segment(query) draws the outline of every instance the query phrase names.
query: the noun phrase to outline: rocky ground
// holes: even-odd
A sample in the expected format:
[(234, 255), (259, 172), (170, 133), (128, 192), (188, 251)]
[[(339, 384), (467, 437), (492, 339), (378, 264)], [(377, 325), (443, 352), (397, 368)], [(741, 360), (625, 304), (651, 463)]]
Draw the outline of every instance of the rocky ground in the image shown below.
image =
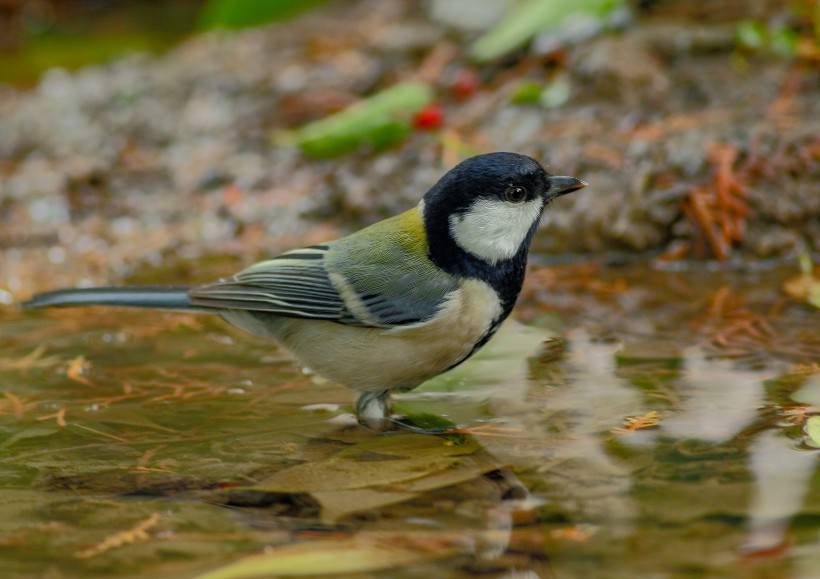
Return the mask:
[[(736, 48), (734, 24), (639, 16), (617, 33), (605, 34), (556, 52), (537, 40), (532, 48), (491, 66), (474, 67), (462, 49), (476, 32), (455, 27), (448, 15), (419, 9), (416, 3), (363, 0), (329, 7), (287, 23), (239, 32), (200, 34), (162, 57), (137, 56), (71, 73), (53, 69), (33, 90), (0, 89), (0, 301), (56, 285), (116, 282), (146, 264), (213, 254), (243, 254), (247, 260), (302, 242), (318, 242), (412, 205), (447, 167), (469, 152), (513, 150), (541, 158), (552, 172), (578, 175), (591, 183), (587, 189), (552, 206), (537, 244), (548, 252), (644, 252), (674, 258), (775, 257), (820, 250), (820, 82), (816, 62), (741, 54)], [(416, 130), (404, 144), (384, 152), (358, 152), (329, 161), (310, 160), (294, 149), (272, 145), (270, 134), (329, 114), (378, 89), (407, 78), (434, 83), (445, 118), (439, 130)], [(512, 97), (527, 80), (555, 86), (554, 97), (541, 104), (512, 104)], [(476, 94), (453, 96), (452, 84), (463, 74), (474, 74), (480, 83)]]

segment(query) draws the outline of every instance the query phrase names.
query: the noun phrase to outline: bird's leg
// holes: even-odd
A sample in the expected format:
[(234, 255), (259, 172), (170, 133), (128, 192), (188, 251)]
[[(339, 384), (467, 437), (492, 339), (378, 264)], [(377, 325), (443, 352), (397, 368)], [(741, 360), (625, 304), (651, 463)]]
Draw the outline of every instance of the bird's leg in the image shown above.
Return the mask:
[(450, 429), (444, 428), (427, 429), (416, 425), (404, 419), (392, 416), (392, 407), (390, 401), (390, 391), (383, 391), (379, 392), (366, 392), (360, 395), (356, 404), (356, 413), (359, 423), (375, 431), (382, 432), (392, 429), (401, 430), (422, 434), (440, 435), (448, 433)]
[(359, 423), (373, 430), (380, 431), (388, 430), (392, 425), (390, 416), (391, 412), (390, 396), (390, 392), (386, 390), (378, 392), (366, 392), (360, 395), (356, 403), (356, 415)]

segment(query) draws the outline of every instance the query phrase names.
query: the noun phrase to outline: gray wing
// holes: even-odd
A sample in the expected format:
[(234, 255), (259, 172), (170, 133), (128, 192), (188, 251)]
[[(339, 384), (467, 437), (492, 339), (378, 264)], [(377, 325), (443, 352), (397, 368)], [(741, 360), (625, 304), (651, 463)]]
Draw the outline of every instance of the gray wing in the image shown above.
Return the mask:
[(271, 313), (291, 317), (328, 320), (351, 325), (389, 328), (421, 323), (434, 316), (451, 291), (456, 288), (456, 280), (415, 256), (405, 254), (401, 248), (388, 243), (377, 260), (368, 252), (359, 250), (345, 238), (334, 243), (290, 251), (276, 258), (256, 264), (230, 278), (190, 290), (191, 304), (212, 308)]
[(258, 263), (227, 279), (191, 289), (189, 293), (192, 304), (212, 308), (254, 311), (271, 313), (289, 316), (333, 320), (340, 320), (345, 314), (345, 304), (333, 285), (324, 266), (324, 259), (328, 246), (314, 246), (289, 252), (270, 260)]

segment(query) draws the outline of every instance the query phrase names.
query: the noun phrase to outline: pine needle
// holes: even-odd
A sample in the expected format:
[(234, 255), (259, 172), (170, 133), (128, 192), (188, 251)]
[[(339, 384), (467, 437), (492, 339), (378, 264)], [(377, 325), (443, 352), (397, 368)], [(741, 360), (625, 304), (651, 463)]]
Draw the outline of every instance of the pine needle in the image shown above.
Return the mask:
[(76, 553), (76, 557), (82, 559), (88, 559), (117, 548), (127, 545), (146, 541), (150, 539), (149, 531), (159, 523), (161, 517), (159, 513), (155, 513), (129, 530), (116, 533), (106, 538), (101, 542), (89, 548)]

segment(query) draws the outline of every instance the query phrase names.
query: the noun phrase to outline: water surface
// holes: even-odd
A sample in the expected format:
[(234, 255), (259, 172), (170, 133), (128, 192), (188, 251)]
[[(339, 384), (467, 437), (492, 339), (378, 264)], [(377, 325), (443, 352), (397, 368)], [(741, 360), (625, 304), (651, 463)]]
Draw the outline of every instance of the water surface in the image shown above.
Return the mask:
[(804, 422), (820, 408), (820, 313), (786, 298), (780, 288), (790, 269), (743, 273), (655, 271), (643, 265), (608, 269), (589, 263), (553, 268), (534, 268), (514, 321), (474, 360), (401, 398), (399, 409), (412, 415), (435, 415), (464, 427), (458, 435), (442, 437), (405, 433), (373, 434), (350, 422), (351, 392), (303, 372), (273, 345), (246, 336), (209, 317), (99, 309), (23, 314), (9, 308), (0, 311), (0, 572), (5, 577), (192, 577), (213, 572), (212, 578), (337, 572), (346, 576), (437, 577), (816, 577), (820, 566), (820, 479)]

